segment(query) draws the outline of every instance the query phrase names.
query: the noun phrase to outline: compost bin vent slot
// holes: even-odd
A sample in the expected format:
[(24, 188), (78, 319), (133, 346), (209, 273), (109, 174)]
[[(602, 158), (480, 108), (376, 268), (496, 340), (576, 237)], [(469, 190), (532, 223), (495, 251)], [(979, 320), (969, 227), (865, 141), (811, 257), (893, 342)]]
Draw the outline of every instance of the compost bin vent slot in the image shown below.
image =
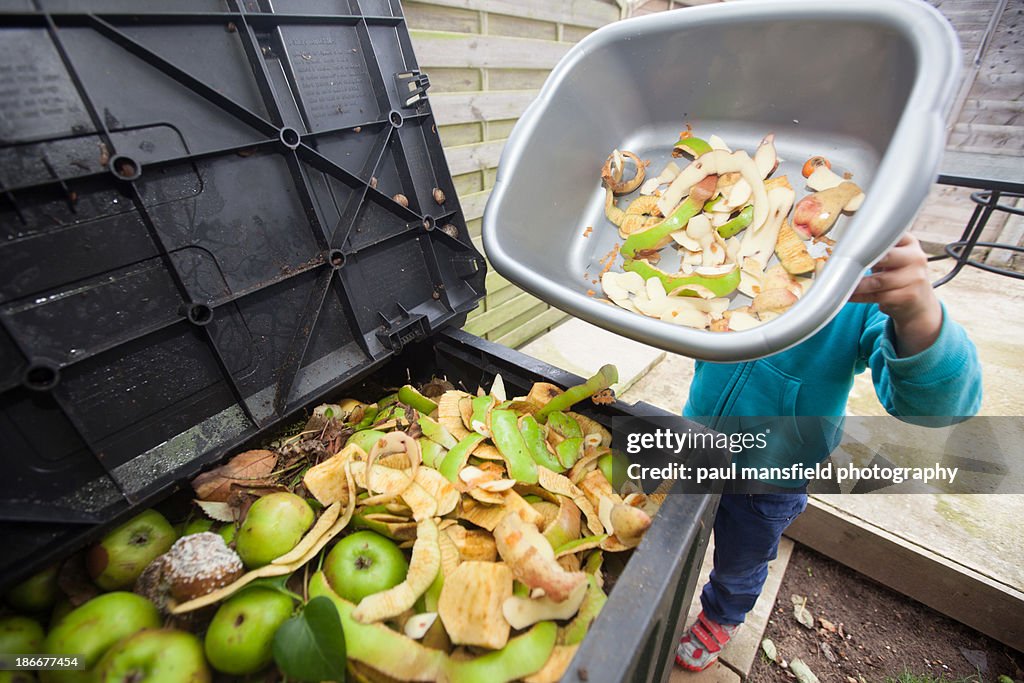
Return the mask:
[(451, 256), (451, 261), (455, 272), (461, 279), (466, 280), (472, 278), (480, 271), (483, 261), (475, 256), (467, 256), (459, 254)]
[(406, 345), (426, 338), (430, 336), (430, 326), (427, 317), (421, 314), (414, 314), (396, 322), (390, 322), (382, 327), (377, 333), (381, 343), (389, 349), (397, 353)]
[(403, 100), (403, 107), (407, 108), (412, 107), (425, 97), (426, 91), (430, 87), (430, 83), (428, 75), (417, 70), (395, 73), (394, 78), (398, 91)]

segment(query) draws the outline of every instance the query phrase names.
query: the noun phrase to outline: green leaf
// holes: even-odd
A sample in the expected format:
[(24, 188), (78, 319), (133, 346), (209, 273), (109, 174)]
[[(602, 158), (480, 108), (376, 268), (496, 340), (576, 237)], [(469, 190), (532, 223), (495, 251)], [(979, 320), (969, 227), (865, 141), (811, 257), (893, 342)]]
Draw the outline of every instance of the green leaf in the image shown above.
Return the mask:
[(314, 597), (306, 604), (301, 613), (293, 617), (281, 625), (275, 634), (273, 644), (273, 658), (281, 671), (287, 678), (312, 683), (327, 681), (344, 682), (346, 673), (346, 652), (344, 635), (337, 609), (328, 597)]

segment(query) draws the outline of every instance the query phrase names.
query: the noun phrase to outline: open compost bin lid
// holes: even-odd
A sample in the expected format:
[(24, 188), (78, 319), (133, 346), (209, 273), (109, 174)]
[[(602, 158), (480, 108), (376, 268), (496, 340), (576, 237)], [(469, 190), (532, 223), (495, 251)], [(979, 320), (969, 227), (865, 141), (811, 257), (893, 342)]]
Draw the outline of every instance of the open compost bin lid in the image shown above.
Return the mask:
[[(397, 0), (262, 2), (251, 0), (183, 0), (173, 4), (134, 0), (28, 0), (5, 4), (0, 45), (0, 197), (2, 220), (0, 299), (0, 524), (35, 523), (42, 529), (101, 523), (181, 480), (258, 432), (264, 432), (327, 392), (373, 370), (408, 343), (462, 319), (484, 294), (485, 262), (471, 242), (425, 93), (429, 80), (419, 71)], [(15, 545), (5, 550), (1, 575), (32, 549)]]
[[(576, 44), (561, 60), (506, 142), (482, 223), (483, 244), (493, 267), (512, 282), (562, 310), (617, 333), (672, 352), (706, 360), (728, 362), (754, 359), (784, 350), (811, 336), (839, 312), (865, 270), (888, 250), (908, 226), (935, 179), (946, 136), (945, 120), (954, 98), (961, 55), (954, 30), (938, 11), (919, 0), (818, 0), (751, 0), (702, 6), (634, 18), (602, 27)], [(681, 130), (691, 125), (695, 137), (720, 136), (734, 153), (754, 152), (771, 133), (779, 164), (771, 179), (786, 176), (797, 201), (812, 193), (800, 171), (806, 159), (819, 154), (830, 159), (837, 176), (848, 173), (865, 194), (861, 207), (852, 215), (842, 215), (828, 238), (838, 238), (834, 251), (812, 282), (794, 282), (800, 299), (779, 316), (752, 318), (728, 332), (710, 332), (708, 309), (695, 311), (696, 318), (648, 304), (646, 316), (612, 303), (600, 277), (605, 270), (621, 271), (626, 267), (618, 249), (626, 244), (608, 218), (601, 168), (614, 149), (636, 153), (654, 179), (670, 161), (678, 162), (679, 179), (701, 180), (689, 172), (704, 161), (671, 157)], [(746, 305), (759, 282), (743, 287), (748, 261), (734, 257), (711, 274), (688, 281), (679, 254), (668, 245), (659, 251), (666, 289), (696, 283), (718, 298), (732, 310)], [(756, 274), (775, 264), (774, 248), (781, 220), (767, 221), (769, 213), (779, 214), (766, 191), (752, 200), (754, 223), (740, 236), (739, 256), (757, 255)], [(628, 211), (642, 186), (633, 194), (622, 194), (619, 210)], [(625, 298), (619, 290), (618, 301), (641, 309), (642, 297)], [(682, 196), (661, 210), (666, 216)], [(647, 283), (662, 275), (642, 275)]]

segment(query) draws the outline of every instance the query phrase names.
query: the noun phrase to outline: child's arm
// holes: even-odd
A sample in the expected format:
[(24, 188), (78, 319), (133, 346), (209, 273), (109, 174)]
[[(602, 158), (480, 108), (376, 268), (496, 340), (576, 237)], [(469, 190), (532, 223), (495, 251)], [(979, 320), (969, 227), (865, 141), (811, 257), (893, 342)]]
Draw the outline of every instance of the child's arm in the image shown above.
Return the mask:
[(861, 343), (862, 352), (871, 368), (876, 393), (888, 412), (897, 416), (970, 416), (978, 411), (981, 400), (981, 370), (976, 349), (961, 326), (949, 319), (930, 285), (926, 256), (914, 236), (904, 235), (897, 244), (873, 269), (872, 274), (863, 278), (851, 298), (851, 302), (877, 304), (868, 317)]

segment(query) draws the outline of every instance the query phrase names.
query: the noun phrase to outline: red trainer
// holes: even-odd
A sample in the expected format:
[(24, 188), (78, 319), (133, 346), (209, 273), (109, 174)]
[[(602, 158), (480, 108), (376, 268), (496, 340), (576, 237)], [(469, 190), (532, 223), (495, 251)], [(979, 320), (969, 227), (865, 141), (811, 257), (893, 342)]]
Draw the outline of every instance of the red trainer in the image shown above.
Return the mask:
[(701, 671), (712, 665), (718, 658), (722, 648), (741, 625), (721, 625), (708, 618), (702, 611), (699, 615), (697, 620), (680, 640), (676, 655), (676, 663), (683, 668), (692, 671)]

